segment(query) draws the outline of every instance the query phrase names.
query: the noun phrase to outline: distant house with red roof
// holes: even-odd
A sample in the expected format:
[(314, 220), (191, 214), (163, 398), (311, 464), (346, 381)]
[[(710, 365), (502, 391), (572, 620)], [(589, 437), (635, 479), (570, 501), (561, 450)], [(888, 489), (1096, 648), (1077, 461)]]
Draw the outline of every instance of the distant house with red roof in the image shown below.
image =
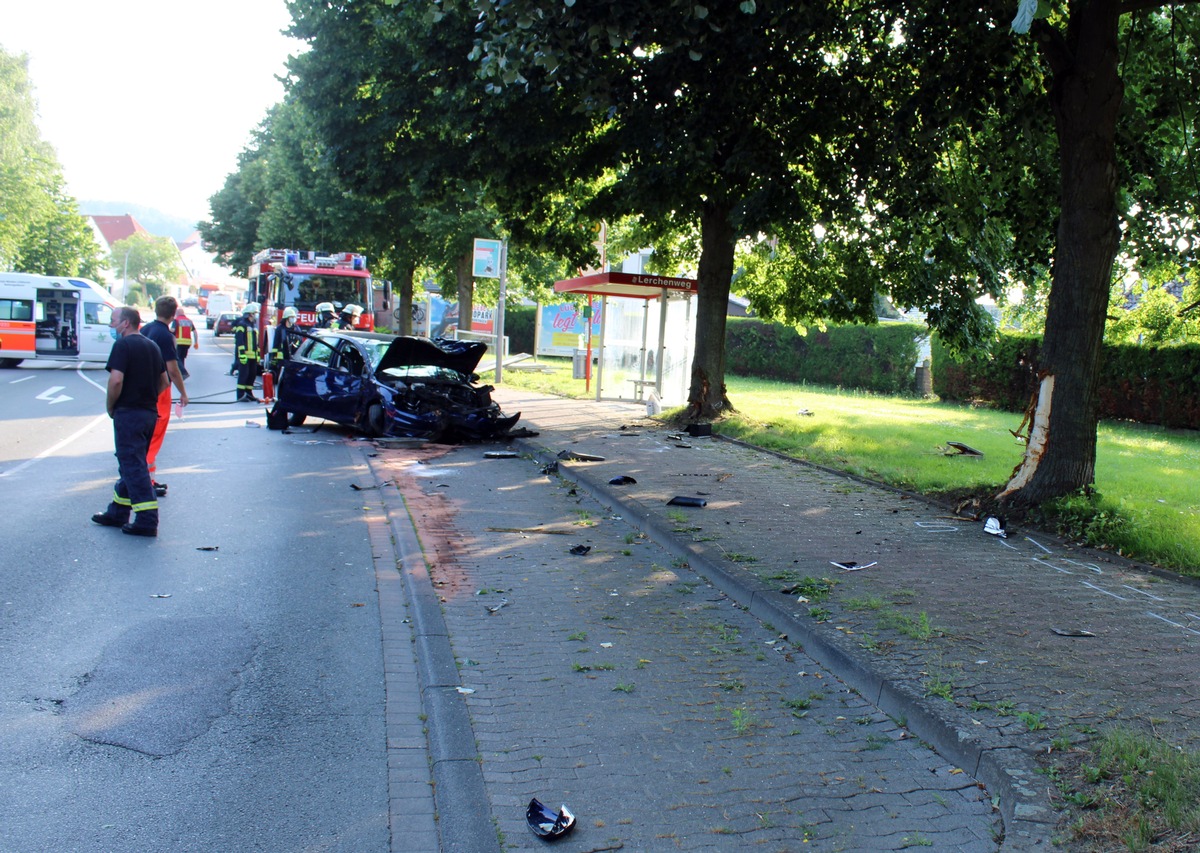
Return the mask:
[[(122, 215), (88, 215), (87, 217), (96, 241), (102, 252), (111, 256), (113, 244), (137, 233), (149, 234), (131, 214)], [(105, 284), (117, 296), (121, 287), (114, 288), (114, 284), (123, 283), (123, 270), (121, 266), (121, 259), (112, 258), (113, 265), (106, 269), (104, 279), (101, 283)]]

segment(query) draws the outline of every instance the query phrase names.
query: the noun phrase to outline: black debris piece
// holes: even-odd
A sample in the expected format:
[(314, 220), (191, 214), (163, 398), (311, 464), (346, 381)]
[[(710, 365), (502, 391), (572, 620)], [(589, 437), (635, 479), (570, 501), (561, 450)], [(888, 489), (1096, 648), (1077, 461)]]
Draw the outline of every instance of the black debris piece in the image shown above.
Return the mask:
[(557, 455), (560, 460), (579, 461), (594, 461), (599, 462), (606, 461), (605, 457), (597, 455), (582, 453), (576, 451), (562, 450)]
[(557, 460), (544, 465), (541, 469), (541, 473), (545, 475), (552, 475), (557, 473), (559, 468)]
[(570, 549), (569, 553), (576, 555), (585, 555), (590, 552), (591, 546), (581, 544), (577, 544)]
[(686, 426), (685, 431), (691, 437), (712, 436), (712, 425), (709, 423), (694, 423)]
[(487, 459), (497, 459), (520, 458), (520, 452), (509, 450), (505, 450), (503, 451), (488, 451), (484, 452), (483, 457)]
[(612, 478), (608, 481), (609, 485), (630, 485), (638, 483), (635, 478), (625, 475), (620, 475)]
[(949, 455), (958, 455), (976, 457), (980, 457), (984, 456), (983, 452), (973, 448), (963, 443), (955, 441), (947, 441), (947, 446), (953, 450), (957, 451), (957, 454), (946, 454)]
[(706, 507), (707, 501), (702, 498), (687, 496), (675, 496), (666, 503), (669, 505), (696, 507)]
[(527, 808), (527, 822), (532, 832), (538, 836), (551, 841), (566, 835), (574, 828), (576, 821), (575, 816), (569, 811), (565, 805), (560, 806), (560, 810), (556, 813), (548, 808), (537, 799), (533, 797)]

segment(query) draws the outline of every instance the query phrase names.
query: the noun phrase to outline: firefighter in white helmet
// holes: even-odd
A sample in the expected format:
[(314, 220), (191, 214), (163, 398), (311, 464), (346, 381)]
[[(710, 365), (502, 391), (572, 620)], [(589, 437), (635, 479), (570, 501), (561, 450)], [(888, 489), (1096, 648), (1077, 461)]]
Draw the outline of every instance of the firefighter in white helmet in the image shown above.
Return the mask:
[(356, 326), (357, 322), (363, 311), (362, 307), (355, 304), (347, 304), (342, 308), (337, 326), (341, 330), (353, 330)]
[(244, 307), (241, 318), (234, 323), (235, 359), (237, 367), (237, 402), (262, 402), (253, 394), (254, 382), (260, 371), (257, 321), (260, 308), (258, 304), (251, 302)]
[(289, 306), (283, 310), (279, 324), (275, 328), (273, 335), (272, 344), (269, 354), (269, 368), (277, 385), (279, 380), (279, 376), (283, 362), (291, 358), (302, 339), (302, 335), (296, 324), (298, 313), (294, 307)]
[(317, 315), (317, 321), (315, 327), (319, 329), (329, 329), (335, 327), (336, 315), (334, 305), (330, 302), (321, 302), (315, 306), (315, 311)]

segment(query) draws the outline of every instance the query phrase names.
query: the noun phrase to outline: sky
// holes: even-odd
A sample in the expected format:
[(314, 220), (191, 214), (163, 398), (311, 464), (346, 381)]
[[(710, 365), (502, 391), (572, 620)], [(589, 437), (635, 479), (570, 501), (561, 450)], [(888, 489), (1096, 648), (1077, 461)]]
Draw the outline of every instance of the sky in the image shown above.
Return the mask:
[(303, 44), (280, 34), (291, 23), (284, 0), (4, 0), (0, 5), (0, 47), (11, 54), (27, 54), (42, 138), (55, 148), (71, 194), (79, 199), (118, 201), (151, 207), (170, 215), (194, 220), (209, 219), (208, 198), (220, 190), (268, 109), (283, 98), (283, 86), (276, 78), (284, 73), (287, 57), (302, 50)]

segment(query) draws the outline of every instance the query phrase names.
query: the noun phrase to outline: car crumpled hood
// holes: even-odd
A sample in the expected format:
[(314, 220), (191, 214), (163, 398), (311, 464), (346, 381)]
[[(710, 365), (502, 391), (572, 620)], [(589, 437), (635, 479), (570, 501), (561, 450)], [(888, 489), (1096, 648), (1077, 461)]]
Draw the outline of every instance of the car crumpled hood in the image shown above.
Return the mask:
[(448, 368), (470, 376), (486, 351), (486, 344), (478, 341), (458, 341), (440, 338), (435, 341), (419, 337), (399, 336), (390, 344), (375, 372), (379, 374), (390, 368), (429, 366)]

